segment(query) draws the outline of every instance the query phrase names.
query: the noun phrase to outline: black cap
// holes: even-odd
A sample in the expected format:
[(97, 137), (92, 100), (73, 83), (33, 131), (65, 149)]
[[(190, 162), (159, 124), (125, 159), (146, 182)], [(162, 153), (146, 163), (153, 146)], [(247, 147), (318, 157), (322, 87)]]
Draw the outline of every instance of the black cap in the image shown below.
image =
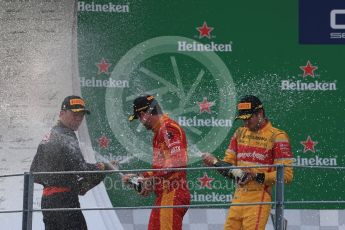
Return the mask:
[(236, 118), (234, 119), (240, 119), (244, 120), (249, 119), (252, 115), (258, 111), (258, 110), (263, 108), (262, 102), (255, 96), (251, 95), (247, 95), (243, 97), (238, 104), (237, 108), (238, 110), (238, 114)]
[(145, 96), (140, 96), (136, 98), (133, 102), (133, 113), (129, 118), (128, 117), (129, 121), (133, 121), (134, 119), (138, 119), (138, 116), (141, 111), (145, 112), (149, 109), (151, 109), (152, 112), (152, 109), (157, 105), (152, 104), (155, 100), (155, 98), (151, 95), (143, 95)]
[(61, 106), (61, 110), (70, 110), (73, 112), (85, 112), (86, 114), (90, 114), (90, 111), (85, 108), (85, 100), (82, 98), (78, 96), (73, 95), (71, 96), (67, 96), (63, 101)]

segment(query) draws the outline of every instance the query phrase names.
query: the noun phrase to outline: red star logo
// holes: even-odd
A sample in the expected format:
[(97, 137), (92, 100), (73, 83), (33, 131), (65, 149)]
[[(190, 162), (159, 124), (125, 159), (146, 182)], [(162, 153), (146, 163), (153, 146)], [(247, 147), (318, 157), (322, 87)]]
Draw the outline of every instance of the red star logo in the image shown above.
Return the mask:
[(304, 71), (303, 76), (303, 78), (307, 76), (315, 77), (314, 76), (314, 71), (319, 68), (316, 66), (312, 66), (312, 65), (308, 59), (306, 66), (300, 66), (300, 69)]
[(207, 113), (211, 113), (211, 107), (216, 103), (212, 102), (209, 102), (207, 99), (207, 97), (204, 97), (202, 102), (198, 102), (200, 110), (200, 113), (207, 112)]
[(107, 148), (108, 148), (110, 140), (104, 135), (102, 135), (98, 140), (99, 147), (104, 149)]
[(207, 37), (207, 38), (211, 39), (211, 31), (213, 31), (213, 27), (208, 27), (206, 22), (204, 22), (202, 27), (197, 27), (197, 29), (199, 32), (199, 38)]
[(306, 141), (302, 141), (300, 142), (304, 147), (303, 153), (304, 151), (304, 153), (308, 151), (313, 151), (311, 152), (315, 153), (315, 145), (319, 144), (318, 143), (318, 142), (312, 140), (310, 136), (308, 136)]
[(102, 58), (100, 63), (97, 63), (96, 65), (98, 68), (98, 74), (105, 73), (105, 74), (109, 74), (108, 70), (111, 65), (111, 64), (107, 62), (104, 58)]
[(215, 179), (213, 178), (208, 177), (207, 173), (205, 172), (204, 171), (204, 176), (202, 177), (197, 178), (200, 183), (201, 188), (207, 187), (206, 188), (212, 189), (212, 187), (211, 182)]

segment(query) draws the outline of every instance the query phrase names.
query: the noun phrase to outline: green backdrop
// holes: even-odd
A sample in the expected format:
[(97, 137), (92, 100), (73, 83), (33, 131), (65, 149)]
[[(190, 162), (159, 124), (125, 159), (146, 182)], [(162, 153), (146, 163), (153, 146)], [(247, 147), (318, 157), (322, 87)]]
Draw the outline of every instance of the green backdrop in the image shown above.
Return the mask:
[[(298, 40), (298, 1), (242, 1), (168, 0), (86, 1), (77, 2), (77, 31), (79, 72), (82, 95), (86, 100), (93, 115), (86, 117), (93, 148), (98, 156), (122, 161), (122, 169), (150, 168), (152, 134), (135, 122), (129, 123), (127, 117), (132, 113), (132, 101), (137, 95), (149, 93), (155, 95), (165, 111), (185, 129), (189, 144), (189, 167), (201, 167), (199, 152), (209, 151), (222, 158), (231, 136), (240, 123), (234, 120), (237, 99), (246, 94), (255, 94), (263, 101), (266, 112), (273, 125), (286, 131), (289, 135), (296, 160), (295, 165), (308, 165), (316, 168), (296, 168), (294, 182), (285, 188), (285, 198), (290, 201), (313, 200), (344, 200), (345, 185), (342, 181), (344, 177), (344, 171), (325, 168), (344, 165), (344, 92), (344, 61), (345, 47), (341, 45), (299, 45)], [(213, 204), (230, 202), (233, 184), (210, 170), (188, 172), (193, 204)], [(150, 205), (152, 198), (141, 198), (133, 191), (122, 186), (117, 174), (106, 179), (107, 190), (114, 206)], [(339, 205), (297, 205), (287, 205), (288, 208), (344, 208)]]

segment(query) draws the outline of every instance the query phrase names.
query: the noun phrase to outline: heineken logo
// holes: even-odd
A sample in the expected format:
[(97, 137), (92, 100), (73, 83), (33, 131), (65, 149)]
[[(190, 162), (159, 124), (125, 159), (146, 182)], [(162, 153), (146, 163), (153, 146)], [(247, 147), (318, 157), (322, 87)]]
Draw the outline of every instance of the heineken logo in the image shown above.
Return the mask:
[(209, 193), (205, 194), (200, 194), (195, 191), (192, 193), (191, 194), (191, 201), (194, 202), (212, 203), (219, 202), (230, 202), (232, 199), (232, 195), (230, 194), (223, 194), (216, 192)]
[(122, 4), (124, 5), (118, 4), (114, 4), (110, 2), (108, 3), (102, 4), (98, 4), (94, 2), (88, 3), (83, 2), (85, 1), (78, 1), (78, 8), (77, 8), (79, 12), (96, 12), (115, 13), (128, 13), (129, 11), (129, 5), (127, 4)]
[(212, 186), (211, 182), (214, 181), (214, 178), (208, 176), (208, 175), (205, 171), (204, 174), (202, 177), (197, 178), (197, 180), (198, 180), (200, 184), (200, 188), (205, 188), (212, 189)]
[(86, 77), (81, 77), (80, 79), (80, 83), (82, 87), (95, 87), (114, 88), (128, 88), (129, 86), (129, 81), (127, 80), (118, 80), (110, 78), (108, 79), (97, 79), (94, 77), (93, 77), (90, 79), (84, 78)]
[(315, 147), (318, 143), (317, 141), (313, 141), (309, 135), (305, 141), (301, 141), (300, 143), (304, 146), (303, 153), (307, 153), (305, 152), (310, 151), (314, 153), (315, 153)]
[(321, 82), (317, 81), (311, 82), (304, 82), (300, 80), (294, 81), (287, 80), (283, 80), (281, 83), (281, 90), (301, 91), (330, 91), (335, 90), (338, 88), (336, 86), (336, 82)]
[(280, 86), (281, 90), (294, 91), (332, 91), (337, 90), (337, 88), (336, 81), (330, 82), (315, 80), (310, 81), (310, 79), (314, 79), (315, 77), (319, 77), (321, 76), (314, 71), (319, 70), (318, 66), (312, 64), (310, 60), (308, 60), (306, 64), (298, 67), (304, 72), (298, 75), (298, 76), (304, 78), (301, 80), (282, 80)]
[(211, 107), (215, 105), (215, 102), (209, 102), (207, 98), (208, 97), (204, 97), (202, 102), (198, 102), (199, 107), (200, 109), (200, 113), (207, 112), (207, 113), (211, 113)]
[(300, 69), (303, 70), (303, 78), (308, 77), (306, 76), (311, 76), (313, 79), (315, 75), (314, 72), (314, 71), (318, 69), (318, 67), (317, 66), (313, 66), (310, 62), (309, 60), (308, 60), (306, 65), (304, 66), (300, 66)]
[(299, 156), (297, 156), (294, 160), (294, 165), (309, 166), (337, 166), (337, 158), (333, 157), (334, 158), (325, 158), (317, 156), (308, 158)]
[[(109, 78), (110, 70), (110, 66), (112, 66), (113, 65), (104, 58), (101, 59), (101, 60), (95, 63), (95, 65), (97, 68), (97, 75), (98, 76), (89, 78), (83, 77), (80, 78), (80, 85), (83, 87), (108, 88), (129, 88), (129, 82), (128, 80), (116, 79)], [(94, 69), (96, 69), (95, 66)]]
[(103, 149), (107, 149), (109, 146), (109, 144), (110, 140), (107, 136), (103, 135), (102, 136), (98, 138), (98, 144), (99, 148)]
[(99, 63), (96, 63), (97, 69), (98, 67), (98, 73), (96, 74), (103, 74), (101, 73), (108, 74), (109, 74), (109, 68), (111, 65), (111, 63), (109, 63), (103, 58), (102, 58)]
[(178, 118), (178, 122), (181, 126), (190, 127), (232, 127), (232, 120), (228, 119), (218, 119), (213, 117), (206, 119), (199, 119), (195, 117), (189, 118), (185, 116), (179, 116)]
[[(217, 43), (213, 41), (203, 44), (205, 43), (195, 41), (191, 42), (185, 41), (178, 41), (177, 44), (177, 50), (181, 52), (232, 52), (232, 42), (224, 43)], [(194, 37), (196, 37), (201, 40), (205, 39), (203, 38), (208, 38), (208, 41), (216, 36), (211, 35), (211, 33), (214, 29), (214, 27), (212, 27), (208, 26), (206, 21), (204, 21), (204, 23), (200, 26), (196, 27), (196, 30), (200, 33)]]
[(211, 39), (211, 32), (212, 32), (214, 28), (213, 27), (209, 27), (206, 22), (206, 20), (201, 27), (199, 27), (195, 28), (199, 31), (199, 38), (207, 37), (207, 38)]
[(300, 141), (300, 143), (303, 147), (303, 156), (297, 156), (294, 160), (294, 164), (296, 165), (309, 166), (337, 166), (337, 158), (333, 157), (321, 157), (317, 155), (313, 156), (309, 155), (311, 154), (315, 154), (316, 150), (315, 146), (319, 143), (318, 142), (312, 139), (310, 135), (308, 135), (306, 139), (307, 140)]
[[(178, 118), (178, 122), (181, 126), (186, 127), (231, 127), (232, 125), (232, 120), (230, 119), (219, 119), (214, 117), (206, 118), (197, 118), (197, 116), (191, 117), (183, 116), (179, 116)], [(215, 104), (214, 100), (213, 102), (208, 101), (207, 97), (203, 97), (203, 99), (201, 102), (197, 102), (197, 103), (199, 107), (199, 112), (200, 114), (205, 113), (211, 114), (212, 113), (211, 109)]]
[(213, 42), (212, 42), (208, 44), (204, 44), (196, 42), (189, 43), (185, 41), (178, 41), (178, 51), (191, 52), (191, 51), (204, 52), (231, 52), (232, 50), (232, 45), (231, 43), (227, 44), (217, 44)]

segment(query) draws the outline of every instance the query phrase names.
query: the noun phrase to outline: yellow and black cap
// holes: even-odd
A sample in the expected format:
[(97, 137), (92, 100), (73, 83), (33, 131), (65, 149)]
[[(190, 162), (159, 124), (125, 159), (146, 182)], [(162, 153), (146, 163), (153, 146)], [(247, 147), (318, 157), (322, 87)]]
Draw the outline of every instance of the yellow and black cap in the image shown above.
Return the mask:
[(256, 96), (250, 95), (245, 95), (240, 101), (237, 106), (238, 114), (235, 119), (240, 119), (244, 120), (248, 119), (260, 109), (263, 109), (263, 106), (261, 101)]
[(152, 95), (143, 95), (145, 96), (140, 96), (136, 98), (133, 102), (133, 114), (127, 119), (130, 121), (132, 121), (139, 118), (139, 116), (138, 116), (140, 112), (149, 112), (151, 113), (154, 108), (157, 104), (156, 100), (155, 99)]
[(71, 95), (72, 96), (67, 96), (63, 101), (61, 106), (61, 110), (69, 110), (73, 112), (83, 112), (87, 114), (90, 114), (90, 112), (89, 110), (85, 108), (85, 100), (79, 96)]

